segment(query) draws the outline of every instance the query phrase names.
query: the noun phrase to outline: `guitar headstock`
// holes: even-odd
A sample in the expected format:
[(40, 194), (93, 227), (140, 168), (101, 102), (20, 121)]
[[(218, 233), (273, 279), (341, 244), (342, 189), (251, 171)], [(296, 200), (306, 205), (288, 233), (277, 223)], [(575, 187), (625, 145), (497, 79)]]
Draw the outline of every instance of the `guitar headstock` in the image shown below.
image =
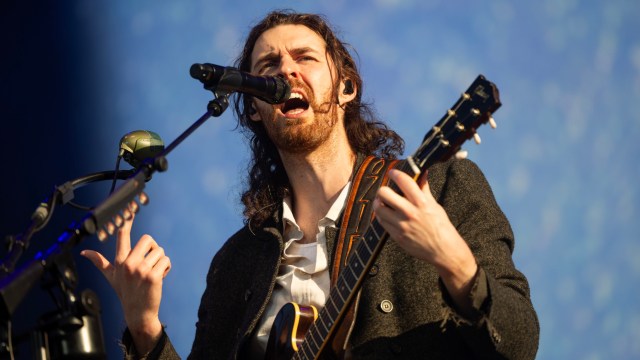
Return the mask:
[(138, 213), (142, 205), (147, 205), (149, 200), (147, 193), (141, 192), (137, 197), (137, 199), (132, 200), (120, 211), (114, 215), (97, 231), (96, 235), (100, 241), (106, 241), (108, 237), (114, 235), (117, 230), (124, 225), (124, 222), (133, 218), (134, 214)]
[(480, 143), (480, 138), (476, 132), (477, 128), (483, 124), (489, 122), (492, 128), (497, 127), (491, 115), (501, 106), (498, 89), (494, 84), (486, 79), (483, 75), (479, 75), (453, 106), (442, 118), (426, 135), (420, 147), (409, 159), (421, 172), (434, 163), (447, 160), (459, 151), (462, 144), (467, 140), (473, 137), (476, 143)]
[(124, 183), (104, 201), (89, 213), (84, 219), (82, 223), (83, 229), (90, 234), (96, 234), (101, 241), (105, 241), (109, 236), (115, 234), (116, 230), (122, 226), (126, 220), (130, 220), (139, 210), (141, 205), (146, 205), (149, 199), (144, 191), (146, 175), (142, 170), (124, 182)]

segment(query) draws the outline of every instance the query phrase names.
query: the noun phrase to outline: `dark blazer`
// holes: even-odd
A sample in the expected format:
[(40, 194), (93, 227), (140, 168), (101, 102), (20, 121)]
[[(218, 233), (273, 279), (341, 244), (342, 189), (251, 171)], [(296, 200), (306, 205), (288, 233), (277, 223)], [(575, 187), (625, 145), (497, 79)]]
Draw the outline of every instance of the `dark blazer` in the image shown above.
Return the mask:
[[(508, 220), (500, 209), (484, 176), (475, 164), (467, 160), (450, 160), (430, 167), (428, 177), (432, 192), (475, 255), (480, 269), (471, 294), (475, 312), (470, 318), (463, 317), (456, 312), (432, 265), (408, 256), (391, 240), (386, 243), (375, 264), (376, 271), (370, 272), (363, 285), (351, 340), (353, 359), (470, 359), (479, 358), (502, 359), (533, 359), (537, 351), (539, 335), (538, 320), (530, 299), (528, 281), (515, 267), (511, 255), (514, 248), (514, 239)], [(281, 205), (261, 229), (242, 228), (228, 240), (214, 257), (207, 278), (207, 286), (201, 300), (190, 359), (245, 359), (248, 342), (266, 306), (274, 285), (283, 246), (281, 211)], [(166, 335), (148, 358), (173, 359), (178, 357)], [(335, 231), (328, 230), (327, 235), (330, 252), (335, 248)]]

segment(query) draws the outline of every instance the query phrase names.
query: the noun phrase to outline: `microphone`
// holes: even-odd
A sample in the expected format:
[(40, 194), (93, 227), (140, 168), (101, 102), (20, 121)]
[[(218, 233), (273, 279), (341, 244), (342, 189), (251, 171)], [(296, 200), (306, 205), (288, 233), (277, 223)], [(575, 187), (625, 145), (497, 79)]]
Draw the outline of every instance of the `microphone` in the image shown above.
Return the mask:
[(279, 104), (284, 102), (289, 99), (291, 89), (287, 81), (283, 77), (261, 76), (255, 76), (232, 67), (225, 67), (208, 63), (200, 64), (195, 63), (190, 67), (190, 75), (204, 84), (204, 88), (210, 90), (218, 90), (232, 92), (239, 92), (253, 96), (271, 104)]
[(154, 157), (164, 150), (164, 143), (160, 136), (155, 132), (144, 130), (136, 130), (124, 135), (120, 141), (120, 151), (119, 155), (126, 161), (135, 168), (138, 168), (146, 158)]

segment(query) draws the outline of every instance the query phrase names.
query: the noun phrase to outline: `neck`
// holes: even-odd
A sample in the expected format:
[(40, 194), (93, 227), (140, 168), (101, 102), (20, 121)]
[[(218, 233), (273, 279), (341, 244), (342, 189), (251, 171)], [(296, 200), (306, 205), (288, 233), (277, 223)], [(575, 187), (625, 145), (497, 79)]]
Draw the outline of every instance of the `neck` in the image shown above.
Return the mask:
[(303, 229), (306, 240), (313, 241), (317, 227), (317, 222), (324, 217), (340, 192), (348, 182), (351, 176), (356, 156), (349, 144), (343, 126), (337, 126), (338, 130), (325, 142), (319, 147), (308, 153), (292, 153), (280, 152), (281, 157), (291, 185), (292, 193), (293, 212), (297, 222)]

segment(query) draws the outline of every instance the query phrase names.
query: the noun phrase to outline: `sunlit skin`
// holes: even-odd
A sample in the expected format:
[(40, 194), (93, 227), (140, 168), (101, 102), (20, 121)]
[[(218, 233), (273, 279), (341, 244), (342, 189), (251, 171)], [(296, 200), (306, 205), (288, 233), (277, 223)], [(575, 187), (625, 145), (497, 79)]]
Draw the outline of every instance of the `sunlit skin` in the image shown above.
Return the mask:
[[(345, 79), (336, 79), (334, 65), (326, 54), (324, 41), (316, 33), (302, 25), (281, 25), (264, 32), (257, 40), (251, 57), (253, 74), (283, 76), (291, 83), (293, 91), (304, 99), (288, 110), (285, 104), (271, 105), (259, 100), (254, 101), (256, 112), (250, 117), (253, 121), (262, 122), (278, 149), (291, 184), (294, 215), (304, 234), (303, 242), (314, 242), (318, 222), (326, 213), (350, 178), (356, 155), (349, 145), (344, 127), (344, 105), (355, 98), (358, 89), (348, 94), (343, 93)], [(435, 201), (426, 182), (418, 184), (406, 174), (392, 170), (389, 175), (407, 197), (402, 197), (388, 187), (381, 187), (373, 204), (377, 218), (397, 243), (410, 255), (434, 265), (460, 312), (468, 311), (471, 305), (468, 296), (478, 266), (468, 246), (451, 223), (442, 207)], [(89, 259), (103, 274), (114, 289), (122, 305), (125, 319), (138, 353), (144, 354), (152, 350), (162, 334), (162, 326), (158, 316), (161, 299), (163, 280), (171, 268), (171, 262), (157, 242), (149, 235), (143, 235), (132, 250), (130, 235), (132, 220), (128, 220), (118, 232), (115, 257), (112, 264), (101, 253), (85, 249), (81, 254)]]

